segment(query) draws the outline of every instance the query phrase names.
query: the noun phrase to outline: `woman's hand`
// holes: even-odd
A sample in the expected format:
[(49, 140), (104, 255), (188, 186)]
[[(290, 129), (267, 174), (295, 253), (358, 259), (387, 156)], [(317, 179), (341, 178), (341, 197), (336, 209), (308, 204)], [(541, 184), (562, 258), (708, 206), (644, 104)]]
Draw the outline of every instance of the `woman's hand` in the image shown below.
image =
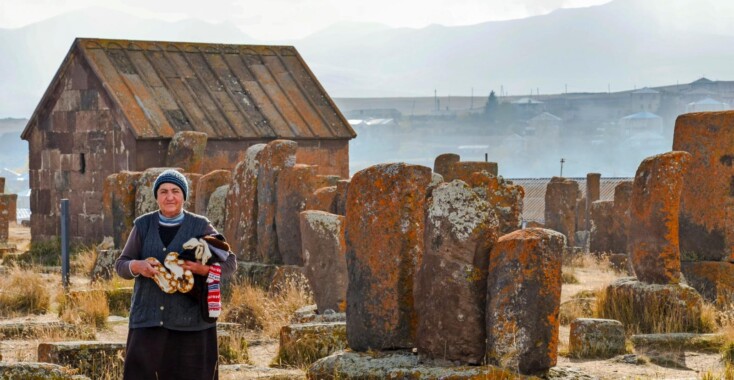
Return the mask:
[(152, 263), (146, 260), (133, 260), (130, 266), (131, 271), (133, 275), (141, 275), (148, 278), (155, 276), (158, 271), (157, 266), (161, 264), (157, 263)]
[(190, 270), (192, 273), (203, 276), (208, 276), (209, 270), (209, 266), (193, 261), (184, 261), (184, 262), (181, 266), (182, 268), (186, 270)]

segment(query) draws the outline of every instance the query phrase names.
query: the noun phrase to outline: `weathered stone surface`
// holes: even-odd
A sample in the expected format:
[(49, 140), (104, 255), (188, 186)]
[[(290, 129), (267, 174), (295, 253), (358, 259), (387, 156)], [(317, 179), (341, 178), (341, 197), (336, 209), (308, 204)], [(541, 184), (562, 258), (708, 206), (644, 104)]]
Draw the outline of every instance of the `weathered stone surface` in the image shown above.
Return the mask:
[(7, 243), (9, 235), (9, 223), (10, 221), (9, 217), (10, 211), (9, 212), (10, 204), (10, 196), (7, 194), (0, 194), (0, 243)]
[(663, 284), (680, 282), (680, 257), (678, 233), (679, 207), (683, 176), (691, 158), (690, 153), (677, 151), (666, 153), (646, 158), (640, 165), (635, 176), (630, 212), (631, 218), (629, 240), (631, 263), (637, 278), (643, 282)]
[(576, 231), (580, 231), (587, 230), (586, 225), (588, 218), (589, 214), (587, 213), (586, 204), (586, 197), (581, 197), (576, 200), (576, 204), (575, 208), (576, 212), (575, 219), (576, 217)]
[(18, 194), (5, 194), (2, 196), (6, 197), (7, 209), (7, 218), (9, 223), (17, 223), (17, 200)]
[(346, 221), (347, 265), (349, 276), (347, 296), (347, 333), (350, 347), (354, 350), (401, 348), (413, 347), (417, 322), (414, 306), (413, 292), (415, 271), (423, 256), (423, 243), (426, 189), (431, 179), (431, 170), (425, 167), (401, 163), (375, 165), (356, 173), (350, 182), (347, 200)]
[(337, 312), (327, 311), (323, 314), (318, 314), (317, 305), (314, 304), (305, 306), (295, 311), (291, 319), (290, 323), (293, 324), (316, 323), (335, 322), (346, 322), (346, 312)]
[(434, 163), (433, 171), (438, 174), (446, 178), (446, 174), (452, 171), (452, 166), (456, 163), (460, 162), (460, 156), (457, 154), (450, 153), (446, 153), (440, 155), (435, 158)]
[[(213, 192), (209, 198), (209, 202), (207, 206), (207, 209), (205, 214), (217, 231), (225, 231), (227, 210), (227, 206), (226, 202), (229, 189), (229, 185), (224, 185), (219, 187)], [(232, 236), (224, 236), (230, 240), (237, 237)]]
[(612, 246), (613, 232), (611, 228), (613, 224), (614, 212), (614, 201), (596, 201), (591, 205), (590, 214), (591, 225), (590, 236), (590, 252), (612, 252)]
[(312, 289), (319, 313), (324, 313), (330, 309), (337, 312), (344, 312), (346, 308), (346, 295), (348, 280), (346, 261), (345, 222), (345, 217), (321, 211), (305, 211), (300, 213), (300, 222), (304, 267), (304, 273)]
[(487, 269), (489, 262), (489, 251), (499, 235), (499, 224), (492, 208), (461, 180), (446, 182), (435, 188), (428, 203), (425, 231), (425, 250), (417, 276), (415, 292), (415, 306), (418, 317), (416, 344), (419, 352), (431, 358), (451, 360), (471, 364), (481, 364), (486, 350), (485, 317), (487, 286)]
[(561, 259), (565, 240), (562, 234), (550, 230), (532, 228), (513, 232), (499, 238), (490, 255), (486, 322), (487, 328), (487, 359), (490, 364), (498, 364), (505, 368), (525, 374), (546, 370), (556, 364), (557, 356), (559, 325), (558, 317), (560, 304), (561, 284)]
[(498, 168), (497, 163), (493, 162), (473, 161), (465, 161), (463, 162), (457, 162), (450, 166), (446, 173), (437, 173), (441, 174), (446, 182), (450, 182), (456, 179), (459, 179), (469, 183), (472, 173), (485, 172), (488, 174), (496, 177), (498, 174)]
[(697, 290), (706, 300), (724, 308), (729, 307), (734, 303), (734, 264), (727, 262), (720, 262), (707, 261), (705, 262), (682, 262), (681, 267), (688, 284)]
[(300, 380), (304, 379), (305, 375), (303, 371), (299, 369), (285, 369), (265, 367), (259, 367), (248, 364), (234, 364), (230, 365), (219, 365), (219, 380), (226, 380)]
[(590, 230), (591, 226), (589, 219), (592, 204), (600, 199), (600, 185), (601, 173), (587, 173), (586, 182), (586, 196), (585, 211), (586, 219), (585, 230)]
[(185, 131), (175, 133), (169, 145), (166, 160), (166, 166), (171, 167), (178, 167), (182, 168), (184, 172), (195, 173), (201, 173), (203, 168), (203, 163), (207, 142), (207, 134), (203, 132)]
[(315, 191), (306, 199), (305, 210), (317, 210), (332, 213), (334, 213), (335, 209), (334, 205), (337, 192), (337, 186), (321, 187)]
[(303, 265), (299, 213), (306, 209), (306, 200), (312, 196), (318, 185), (315, 166), (296, 164), (295, 166), (282, 168), (277, 178), (276, 191), (275, 230), (277, 234), (277, 246), (283, 263), (287, 265)]
[(632, 196), (633, 185), (633, 181), (622, 181), (615, 188), (612, 224), (610, 228), (612, 235), (611, 252), (618, 253), (628, 253), (628, 238), (630, 222), (630, 208)]
[(521, 223), (524, 194), (524, 188), (500, 177), (488, 174), (485, 172), (476, 172), (471, 175), (468, 183), (481, 199), (486, 200), (496, 215), (499, 221), (499, 228), (500, 234), (506, 234), (521, 228)]
[(545, 196), (545, 224), (546, 228), (557, 231), (565, 235), (567, 239), (567, 243), (569, 247), (575, 247), (575, 237), (576, 209), (577, 200), (580, 196), (580, 190), (577, 182), (572, 180), (560, 177), (553, 177), (547, 186)]
[(79, 369), (81, 373), (94, 379), (99, 379), (110, 375), (115, 378), (122, 378), (123, 359), (125, 350), (125, 342), (74, 341), (67, 342), (40, 343), (38, 346), (38, 361), (62, 365)]
[(5, 192), (5, 186), (6, 178), (2, 177), (0, 177), (0, 194), (4, 194)]
[(718, 353), (721, 349), (726, 339), (723, 335), (717, 334), (668, 333), (670, 334), (642, 334), (632, 335), (630, 339), (636, 352), (649, 358), (651, 362), (659, 365), (680, 368), (687, 368), (685, 352), (690, 351), (708, 353)]
[(731, 221), (734, 214), (734, 189), (732, 182), (734, 175), (734, 150), (731, 145), (734, 140), (734, 111), (684, 114), (678, 117), (676, 121), (673, 145), (673, 150), (685, 151), (691, 153), (690, 168), (683, 175), (683, 183), (680, 205), (680, 248), (685, 259), (689, 261), (727, 261), (734, 262), (734, 229)]
[(194, 209), (197, 214), (206, 215), (208, 216), (207, 211), (211, 196), (219, 187), (230, 184), (232, 175), (232, 172), (228, 170), (216, 170), (203, 175), (198, 181), (196, 192), (196, 201)]
[(35, 362), (17, 362), (13, 363), (5, 362), (0, 362), (0, 379), (41, 379), (64, 380), (89, 380), (90, 378), (86, 376), (78, 374), (78, 370), (56, 364)]
[(297, 144), (293, 141), (285, 140), (276, 140), (267, 144), (261, 153), (257, 177), (257, 252), (256, 261), (277, 264), (284, 263), (278, 244), (278, 238), (276, 230), (276, 213), (277, 207), (276, 198), (276, 182), (281, 170), (295, 165)]
[(598, 306), (597, 311), (602, 318), (620, 320), (628, 332), (639, 333), (696, 332), (706, 332), (707, 326), (703, 325), (701, 318), (703, 300), (696, 290), (686, 285), (678, 284), (649, 284), (641, 282), (634, 278), (621, 278), (610, 284), (604, 291), (605, 302)]
[(254, 261), (257, 257), (257, 219), (258, 205), (257, 200), (258, 172), (265, 144), (256, 144), (247, 149), (244, 160), (237, 164), (233, 172), (232, 181), (228, 189), (226, 200), (226, 218), (224, 234), (228, 239), (232, 251), (240, 261)]
[(28, 321), (24, 322), (0, 322), (0, 339), (6, 340), (15, 339), (32, 339), (56, 337), (60, 337), (76, 339), (94, 339), (94, 332), (85, 330), (81, 326), (77, 325), (60, 322), (35, 322)]
[(606, 319), (584, 318), (580, 318), (573, 320), (570, 326), (569, 345), (569, 355), (576, 358), (610, 358), (620, 354), (624, 354), (626, 350), (625, 343), (625, 332), (624, 327), (621, 322), (614, 320)]
[(111, 250), (97, 250), (95, 262), (90, 275), (92, 281), (103, 280), (110, 280), (114, 274), (114, 264), (121, 251), (113, 249)]
[(342, 351), (319, 360), (308, 369), (306, 377), (310, 380), (338, 380), (389, 379), (420, 380), (437, 380), (441, 379), (462, 380), (475, 380), (528, 379), (534, 378), (517, 374), (510, 371), (492, 366), (452, 366), (446, 362), (427, 360), (408, 351), (373, 352), (365, 353)]
[(121, 248), (123, 247), (132, 228), (133, 222), (135, 218), (136, 194), (137, 185), (142, 175), (141, 172), (120, 171), (107, 177), (104, 184), (103, 197), (104, 233), (107, 236), (112, 236), (115, 248)]
[(278, 366), (295, 366), (300, 367), (311, 364), (320, 359), (330, 355), (347, 347), (346, 330), (346, 322), (330, 322), (326, 323), (317, 323), (295, 324), (282, 327), (280, 331), (279, 349), (277, 355), (273, 361), (273, 365)]
[(346, 205), (349, 183), (350, 185), (350, 180), (339, 180), (336, 185), (337, 187), (336, 191), (336, 195), (334, 199), (334, 213), (336, 214), (346, 216)]

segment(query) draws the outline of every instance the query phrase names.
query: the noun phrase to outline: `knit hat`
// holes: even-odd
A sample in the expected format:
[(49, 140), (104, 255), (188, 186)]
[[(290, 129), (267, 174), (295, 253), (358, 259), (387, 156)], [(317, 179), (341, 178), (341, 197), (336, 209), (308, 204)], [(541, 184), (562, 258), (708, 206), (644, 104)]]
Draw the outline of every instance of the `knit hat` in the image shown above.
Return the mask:
[(158, 199), (157, 198), (157, 192), (160, 186), (164, 183), (171, 183), (179, 187), (183, 194), (185, 200), (187, 199), (188, 189), (188, 183), (186, 177), (182, 174), (174, 170), (168, 169), (164, 171), (156, 178), (153, 189), (154, 198)]

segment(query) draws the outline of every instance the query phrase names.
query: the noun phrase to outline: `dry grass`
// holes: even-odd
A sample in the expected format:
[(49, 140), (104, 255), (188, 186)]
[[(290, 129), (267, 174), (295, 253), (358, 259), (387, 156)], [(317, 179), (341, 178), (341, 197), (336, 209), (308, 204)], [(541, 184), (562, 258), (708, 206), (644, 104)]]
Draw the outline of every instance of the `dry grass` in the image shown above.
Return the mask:
[(0, 277), (0, 316), (9, 317), (31, 314), (43, 314), (48, 311), (50, 304), (50, 295), (46, 288), (46, 285), (38, 273), (30, 269), (25, 269), (18, 266), (11, 266), (7, 275)]
[(647, 297), (645, 301), (635, 299), (625, 292), (610, 292), (608, 288), (600, 290), (597, 294), (596, 311), (596, 318), (614, 319), (623, 323), (627, 334), (685, 332), (695, 332), (702, 333), (716, 330), (715, 310), (712, 306), (704, 303), (699, 315), (696, 310), (685, 309), (675, 305), (676, 301), (662, 297)]
[(261, 330), (263, 335), (272, 338), (278, 337), (281, 327), (289, 324), (291, 318), (297, 309), (314, 303), (312, 295), (309, 290), (293, 282), (286, 282), (279, 291), (270, 293), (258, 287), (245, 283), (231, 284), (231, 294), (224, 308), (223, 321), (240, 323), (253, 330)]
[(734, 380), (734, 365), (727, 363), (724, 369), (721, 371), (716, 372), (710, 371), (705, 372), (701, 377), (701, 380)]
[(105, 290), (97, 287), (91, 290), (85, 291), (79, 291), (68, 293), (63, 292), (58, 295), (57, 299), (59, 303), (59, 317), (65, 322), (75, 324), (81, 324), (98, 328), (104, 328), (107, 324), (107, 319), (110, 314), (108, 299)]
[(71, 256), (70, 262), (71, 272), (77, 275), (88, 277), (91, 273), (96, 262), (97, 256), (96, 248), (93, 246), (78, 246), (74, 255)]

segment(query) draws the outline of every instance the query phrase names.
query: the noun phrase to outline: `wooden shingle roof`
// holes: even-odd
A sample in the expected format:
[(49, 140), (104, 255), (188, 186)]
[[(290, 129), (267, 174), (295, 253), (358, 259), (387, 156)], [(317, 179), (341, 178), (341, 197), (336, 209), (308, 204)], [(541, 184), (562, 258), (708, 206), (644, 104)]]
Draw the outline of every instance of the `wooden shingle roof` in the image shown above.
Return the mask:
[(277, 138), (300, 139), (350, 139), (356, 137), (355, 133), (293, 46), (230, 45), (201, 43), (92, 39), (76, 39), (50, 86), (30, 120), (23, 135), (35, 124), (40, 109), (74, 57), (85, 60), (107, 90), (112, 100), (129, 122), (137, 139), (171, 138), (178, 131), (206, 132), (210, 139), (264, 139)]

